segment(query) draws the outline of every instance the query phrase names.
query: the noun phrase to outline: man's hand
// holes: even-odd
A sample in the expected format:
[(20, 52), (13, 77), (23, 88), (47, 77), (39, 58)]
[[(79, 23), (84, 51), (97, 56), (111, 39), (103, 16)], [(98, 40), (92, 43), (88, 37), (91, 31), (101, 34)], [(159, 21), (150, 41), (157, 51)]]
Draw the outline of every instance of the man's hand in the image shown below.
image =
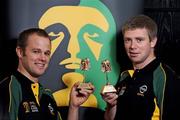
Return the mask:
[(79, 84), (82, 84), (80, 83), (75, 83), (71, 90), (70, 99), (70, 106), (73, 107), (78, 107), (86, 101), (90, 95), (91, 94), (94, 92), (94, 86), (90, 83), (82, 83), (87, 85), (85, 86), (88, 86), (88, 88), (84, 87), (79, 88)]
[(79, 110), (79, 106), (83, 104), (94, 91), (94, 86), (90, 83), (82, 83), (85, 85), (82, 85), (87, 87), (79, 87), (81, 83), (75, 83), (71, 90), (70, 97), (70, 102), (69, 106), (68, 119), (66, 120), (79, 120), (78, 112)]
[(105, 102), (106, 100), (108, 107), (112, 107), (116, 105), (117, 104), (117, 100), (118, 96), (116, 93), (105, 93), (101, 94), (101, 95)]
[(110, 92), (112, 93), (101, 93), (101, 95), (104, 100), (105, 102), (106, 100), (107, 105), (106, 110), (104, 115), (104, 119), (107, 120), (114, 120), (116, 113), (116, 108), (117, 110), (116, 106), (117, 107), (116, 103), (117, 105), (117, 101), (118, 95), (114, 92)]

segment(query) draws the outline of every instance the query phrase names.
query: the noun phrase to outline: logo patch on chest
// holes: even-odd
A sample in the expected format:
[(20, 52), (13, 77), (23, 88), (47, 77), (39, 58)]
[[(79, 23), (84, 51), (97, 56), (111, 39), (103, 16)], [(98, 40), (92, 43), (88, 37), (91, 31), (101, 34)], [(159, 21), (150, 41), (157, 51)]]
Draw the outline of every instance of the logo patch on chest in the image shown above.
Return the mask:
[(139, 96), (143, 96), (144, 98), (144, 95), (148, 88), (147, 85), (143, 85), (139, 87), (139, 90), (137, 94)]
[(26, 101), (22, 103), (25, 111), (25, 113), (34, 112), (38, 112), (38, 107), (37, 107), (35, 102), (31, 101), (32, 102), (26, 102)]
[(54, 110), (54, 109), (51, 104), (50, 102), (48, 106), (48, 107), (51, 114), (54, 115), (55, 115)]
[(119, 88), (117, 88), (121, 90), (119, 92), (119, 94), (117, 95), (122, 96), (123, 95), (126, 89), (126, 86), (123, 86), (121, 89)]

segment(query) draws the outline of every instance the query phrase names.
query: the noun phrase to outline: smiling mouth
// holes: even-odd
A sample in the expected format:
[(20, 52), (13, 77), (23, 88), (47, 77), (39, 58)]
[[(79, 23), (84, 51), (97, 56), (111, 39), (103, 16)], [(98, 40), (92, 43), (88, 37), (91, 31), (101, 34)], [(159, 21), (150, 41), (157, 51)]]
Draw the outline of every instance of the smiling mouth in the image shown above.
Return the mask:
[(66, 59), (60, 62), (60, 65), (65, 65), (65, 68), (70, 69), (79, 69), (80, 67), (80, 65), (81, 59), (76, 58), (72, 59), (74, 58), (70, 58)]
[(42, 69), (43, 68), (45, 67), (45, 64), (40, 63), (36, 63), (37, 66)]

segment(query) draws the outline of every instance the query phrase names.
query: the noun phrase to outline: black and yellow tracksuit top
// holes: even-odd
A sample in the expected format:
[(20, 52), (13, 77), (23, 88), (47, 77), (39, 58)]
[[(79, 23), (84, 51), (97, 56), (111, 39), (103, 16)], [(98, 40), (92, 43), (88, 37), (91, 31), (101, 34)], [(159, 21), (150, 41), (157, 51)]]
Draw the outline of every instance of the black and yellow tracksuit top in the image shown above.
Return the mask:
[(45, 120), (61, 120), (60, 114), (58, 113), (56, 104), (54, 99), (50, 90), (46, 89), (43, 88), (41, 84), (32, 82), (27, 78), (17, 71), (12, 75), (11, 76), (4, 79), (0, 84), (0, 120), (36, 120), (40, 119)]
[(115, 119), (118, 120), (179, 120), (176, 118), (178, 109), (176, 105), (176, 103), (180, 104), (179, 103), (176, 99), (176, 97), (180, 96), (180, 95), (177, 94), (177, 87), (176, 85), (177, 81), (176, 76), (173, 70), (166, 65), (162, 64), (158, 60), (154, 60), (144, 68), (139, 70), (130, 70), (122, 72), (120, 79), (116, 86), (116, 87), (118, 91), (118, 96), (117, 110)]

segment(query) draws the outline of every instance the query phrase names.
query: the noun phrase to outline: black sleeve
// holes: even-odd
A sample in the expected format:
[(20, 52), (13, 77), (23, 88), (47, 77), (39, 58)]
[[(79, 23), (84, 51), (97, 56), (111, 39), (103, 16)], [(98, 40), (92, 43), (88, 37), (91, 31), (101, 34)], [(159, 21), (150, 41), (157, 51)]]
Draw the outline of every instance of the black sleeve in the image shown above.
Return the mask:
[(9, 110), (9, 99), (10, 101), (9, 96), (9, 81), (10, 81), (9, 77), (7, 77), (3, 79), (0, 81), (0, 120), (10, 120), (9, 115), (8, 108)]
[(163, 115), (163, 120), (180, 120), (180, 115), (178, 114), (180, 114), (179, 110), (180, 106), (180, 86), (179, 88), (180, 82), (180, 77), (178, 77), (174, 71), (172, 69), (168, 68), (164, 70), (166, 70), (166, 76), (167, 74), (166, 79), (167, 77), (166, 82), (166, 86), (165, 90), (164, 101), (163, 106), (164, 104)]
[(121, 79), (120, 73), (117, 81), (117, 82), (115, 86), (115, 87), (117, 90), (120, 84), (120, 77)]

